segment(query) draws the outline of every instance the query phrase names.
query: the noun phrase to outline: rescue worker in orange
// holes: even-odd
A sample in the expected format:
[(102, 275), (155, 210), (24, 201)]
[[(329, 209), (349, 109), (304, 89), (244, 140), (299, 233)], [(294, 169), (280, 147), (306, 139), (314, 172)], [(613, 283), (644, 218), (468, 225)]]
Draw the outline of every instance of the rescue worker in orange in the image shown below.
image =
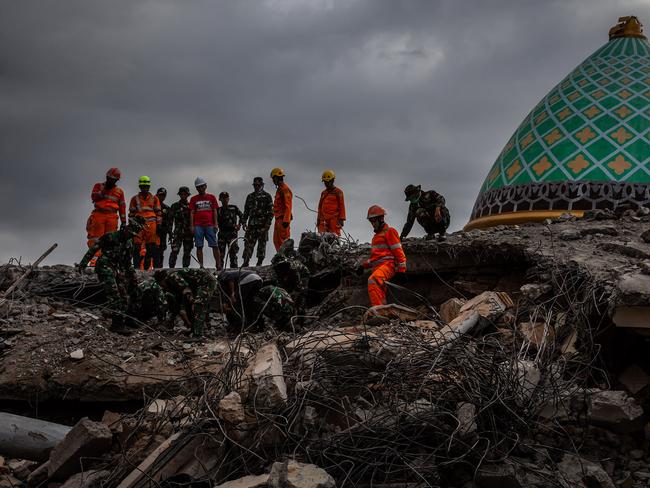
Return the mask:
[(340, 236), (341, 229), (346, 219), (345, 205), (343, 191), (334, 185), (335, 181), (335, 174), (333, 170), (325, 170), (322, 175), (322, 181), (326, 188), (322, 191), (318, 207), (317, 226), (319, 234), (330, 232)]
[(404, 281), (406, 276), (406, 257), (403, 251), (398, 232), (383, 221), (387, 212), (378, 205), (373, 205), (368, 210), (367, 217), (371, 224), (375, 233), (371, 243), (371, 257), (357, 267), (357, 274), (363, 274), (364, 270), (371, 268), (372, 272), (368, 279), (368, 293), (371, 306), (386, 304), (386, 281)]
[(96, 183), (92, 189), (91, 198), (94, 208), (87, 221), (87, 244), (89, 248), (98, 243), (100, 238), (104, 235), (118, 230), (118, 215), (122, 226), (126, 226), (126, 207), (124, 193), (122, 189), (117, 186), (117, 182), (121, 177), (121, 171), (117, 168), (110, 168), (106, 174), (106, 180), (102, 183)]
[(140, 176), (139, 183), (140, 192), (131, 198), (129, 208), (129, 219), (139, 215), (145, 219), (145, 225), (143, 229), (134, 239), (133, 263), (136, 270), (140, 268), (142, 257), (140, 253), (141, 247), (144, 243), (145, 248), (144, 263), (143, 269), (149, 269), (153, 266), (153, 262), (157, 255), (160, 241), (157, 231), (157, 227), (162, 223), (162, 214), (160, 201), (157, 196), (150, 193), (151, 179), (147, 176)]
[(273, 241), (276, 251), (278, 251), (283, 242), (290, 238), (290, 223), (292, 219), (292, 203), (293, 195), (291, 190), (284, 181), (285, 173), (282, 168), (274, 168), (271, 172), (271, 178), (277, 189), (275, 195), (273, 209), (275, 219)]

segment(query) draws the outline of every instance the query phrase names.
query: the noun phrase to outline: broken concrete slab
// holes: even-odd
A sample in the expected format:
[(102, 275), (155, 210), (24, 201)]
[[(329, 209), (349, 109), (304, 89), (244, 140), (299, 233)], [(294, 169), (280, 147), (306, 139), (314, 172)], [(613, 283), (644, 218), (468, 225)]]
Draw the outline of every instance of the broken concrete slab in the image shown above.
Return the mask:
[(588, 416), (593, 421), (610, 425), (614, 425), (637, 420), (643, 415), (643, 408), (631, 397), (625, 391), (599, 390), (590, 393), (588, 401)]
[(639, 393), (643, 389), (650, 383), (650, 376), (641, 368), (637, 365), (630, 365), (619, 375), (618, 379), (630, 393), (635, 394)]
[(382, 317), (390, 320), (395, 319), (406, 322), (413, 321), (422, 318), (422, 314), (416, 310), (411, 308), (396, 304), (389, 304), (385, 305), (379, 305), (369, 308), (366, 312), (363, 319), (363, 323), (367, 323), (372, 317)]
[(520, 287), (520, 291), (523, 297), (529, 301), (534, 302), (543, 296), (552, 291), (552, 286), (547, 283), (529, 283)]
[(78, 473), (70, 477), (60, 488), (98, 488), (104, 486), (104, 481), (110, 476), (111, 472), (107, 470), (89, 470), (84, 472)]
[(439, 313), (441, 318), (444, 323), (449, 323), (458, 316), (462, 307), (466, 302), (466, 300), (458, 298), (452, 298), (440, 304), (440, 309)]
[(324, 469), (312, 464), (305, 464), (292, 460), (282, 462), (277, 462), (273, 464), (268, 480), (268, 484), (269, 488), (333, 488), (337, 485), (334, 480)]
[(440, 346), (449, 344), (470, 331), (478, 324), (480, 316), (479, 312), (472, 310), (464, 310), (451, 322), (444, 326), (434, 333), (432, 337), (429, 341), (434, 345)]
[(264, 474), (262, 475), (251, 475), (225, 482), (216, 486), (215, 488), (261, 488), (266, 487), (269, 479), (269, 474)]
[(49, 462), (45, 462), (33, 471), (30, 474), (27, 479), (27, 485), (31, 487), (35, 487), (40, 486), (48, 479), (48, 474)]
[(542, 322), (531, 323), (530, 321), (519, 324), (518, 329), (526, 341), (536, 348), (539, 349), (548, 344), (555, 344), (555, 330), (553, 326)]
[(236, 391), (232, 391), (220, 400), (218, 407), (218, 414), (221, 419), (232, 424), (238, 424), (244, 422), (245, 418), (245, 413), (241, 397)]
[(273, 342), (260, 348), (248, 364), (238, 388), (238, 392), (244, 401), (253, 403), (258, 406), (265, 406), (273, 408), (282, 408), (287, 402), (287, 391), (284, 379), (282, 362), (278, 348)]
[(72, 475), (80, 471), (83, 467), (80, 462), (81, 458), (88, 457), (99, 457), (110, 449), (112, 441), (112, 433), (106, 425), (84, 418), (77, 423), (67, 434), (63, 440), (54, 448), (50, 454), (48, 470), (48, 478), (55, 480), (65, 480)]
[(514, 307), (514, 303), (508, 294), (504, 292), (487, 291), (467, 301), (460, 309), (460, 313), (472, 310), (477, 312), (480, 316), (485, 318), (490, 321), (494, 321), (509, 308)]
[(570, 454), (565, 454), (557, 467), (563, 484), (568, 488), (616, 488), (611, 479), (599, 464), (578, 456)]

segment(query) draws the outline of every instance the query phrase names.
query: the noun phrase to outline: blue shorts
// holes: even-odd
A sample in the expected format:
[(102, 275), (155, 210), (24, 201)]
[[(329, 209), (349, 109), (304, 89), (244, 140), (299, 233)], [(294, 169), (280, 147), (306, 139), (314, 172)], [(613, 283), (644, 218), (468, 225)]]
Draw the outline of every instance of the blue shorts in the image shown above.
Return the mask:
[(195, 235), (194, 233), (195, 247), (200, 248), (204, 247), (204, 237), (207, 241), (209, 247), (217, 247), (217, 243), (215, 231), (213, 226), (195, 226)]

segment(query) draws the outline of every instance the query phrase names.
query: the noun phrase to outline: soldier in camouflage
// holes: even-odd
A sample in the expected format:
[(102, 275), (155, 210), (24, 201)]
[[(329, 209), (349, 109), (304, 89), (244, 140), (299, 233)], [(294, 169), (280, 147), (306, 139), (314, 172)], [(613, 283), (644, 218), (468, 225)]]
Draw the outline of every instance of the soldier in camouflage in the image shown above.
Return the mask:
[(137, 296), (137, 290), (138, 284), (132, 262), (132, 258), (134, 249), (133, 238), (141, 232), (145, 224), (144, 218), (137, 216), (130, 219), (129, 224), (116, 231), (103, 235), (98, 242), (88, 249), (78, 266), (80, 271), (84, 269), (97, 252), (102, 252), (95, 265), (95, 272), (103, 288), (106, 300), (106, 309), (110, 315), (112, 321), (111, 330), (118, 332), (124, 332), (125, 315), (132, 307), (133, 297)]
[(190, 194), (189, 188), (185, 186), (178, 189), (179, 200), (171, 205), (169, 215), (169, 230), (171, 242), (171, 251), (169, 259), (169, 267), (174, 269), (181, 246), (183, 248), (182, 265), (185, 268), (190, 266), (191, 262), (191, 252), (193, 247), (194, 237), (194, 232), (190, 225), (190, 211), (188, 198)]
[(255, 177), (253, 181), (254, 191), (248, 195), (246, 199), (242, 221), (243, 227), (245, 231), (245, 242), (243, 254), (243, 266), (249, 266), (249, 261), (252, 256), (255, 245), (257, 244), (257, 266), (262, 265), (265, 256), (269, 230), (273, 217), (273, 200), (270, 194), (264, 190), (264, 183), (262, 177)]
[(433, 190), (427, 191), (422, 191), (420, 185), (415, 186), (411, 184), (404, 189), (406, 200), (410, 202), (407, 219), (401, 233), (400, 238), (402, 240), (408, 236), (416, 219), (425, 230), (427, 239), (434, 239), (437, 233), (439, 242), (444, 240), (446, 231), (450, 223), (450, 215), (448, 210), (445, 205), (445, 198), (441, 195)]
[(238, 236), (238, 232), (241, 227), (243, 219), (243, 215), (237, 206), (229, 204), (229, 196), (228, 192), (221, 192), (219, 198), (221, 205), (217, 210), (217, 219), (219, 230), (217, 242), (221, 255), (224, 260), (224, 269), (226, 266), (226, 247), (228, 247), (228, 253), (230, 261), (230, 268), (238, 268), (237, 255), (239, 251)]
[(156, 281), (168, 295), (173, 298), (170, 311), (178, 311), (186, 325), (191, 326), (193, 336), (199, 338), (203, 336), (204, 327), (207, 320), (211, 298), (217, 290), (217, 280), (211, 272), (205, 269), (183, 268), (178, 270), (168, 271), (159, 270), (153, 275)]
[[(254, 309), (260, 311), (263, 317), (272, 321), (274, 325), (278, 328), (290, 331), (292, 327), (291, 320), (296, 313), (295, 305), (291, 296), (287, 291), (280, 287), (273, 285), (268, 285), (261, 288), (257, 293), (253, 299)], [(258, 325), (263, 326), (263, 324)]]
[(136, 297), (131, 302), (132, 306), (128, 314), (140, 321), (146, 321), (156, 316), (159, 324), (163, 323), (167, 315), (168, 309), (165, 293), (155, 280), (147, 280), (139, 283), (136, 290)]
[(167, 190), (163, 187), (157, 189), (156, 195), (160, 201), (161, 209), (161, 224), (157, 227), (156, 232), (159, 238), (160, 242), (158, 246), (158, 251), (154, 259), (154, 268), (163, 268), (164, 252), (167, 248), (167, 241), (170, 230), (170, 207), (164, 203), (167, 195)]
[(310, 272), (303, 262), (301, 258), (294, 248), (294, 242), (291, 238), (283, 243), (278, 252), (272, 259), (271, 263), (277, 283), (284, 289), (289, 292), (293, 300), (298, 315), (304, 315), (305, 310)]

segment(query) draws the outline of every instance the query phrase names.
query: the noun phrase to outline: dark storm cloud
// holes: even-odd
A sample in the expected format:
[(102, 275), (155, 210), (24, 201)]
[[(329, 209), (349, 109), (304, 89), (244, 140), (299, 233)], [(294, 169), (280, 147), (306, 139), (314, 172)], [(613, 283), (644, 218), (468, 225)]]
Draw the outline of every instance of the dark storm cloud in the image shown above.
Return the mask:
[[(167, 186), (172, 197), (180, 184), (190, 184), (197, 174), (207, 178), (213, 191), (229, 190), (235, 203), (242, 203), (253, 175), (267, 176), (271, 166), (284, 165), (294, 192), (316, 207), (322, 169), (336, 168), (350, 208), (347, 230), (365, 241), (370, 233), (362, 212), (372, 202), (387, 206), (391, 221), (401, 227), (405, 211), (401, 189), (411, 181), (434, 187), (446, 196), (457, 229), (465, 223), (483, 177), (514, 129), (536, 102), (570, 70), (606, 41), (607, 30), (619, 15), (635, 14), (650, 23), (650, 11), (643, 1), (401, 1), (389, 0), (161, 1), (1, 1), (0, 34), (0, 262), (22, 254), (31, 259), (55, 240), (62, 245), (51, 261), (72, 262), (82, 253), (91, 186), (113, 164), (123, 169), (126, 194), (133, 195), (139, 174), (150, 174), (156, 186)], [(313, 215), (296, 200), (294, 234), (313, 226)]]

